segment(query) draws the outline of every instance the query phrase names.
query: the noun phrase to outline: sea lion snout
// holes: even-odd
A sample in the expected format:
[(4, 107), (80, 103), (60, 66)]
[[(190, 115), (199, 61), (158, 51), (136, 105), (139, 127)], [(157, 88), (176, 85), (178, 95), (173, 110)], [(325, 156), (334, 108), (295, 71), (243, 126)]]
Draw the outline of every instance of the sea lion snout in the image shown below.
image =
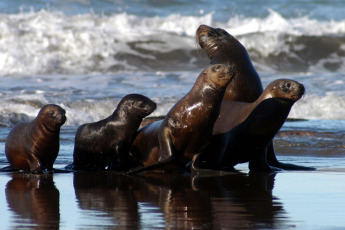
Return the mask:
[(54, 120), (54, 122), (60, 125), (62, 125), (66, 122), (67, 118), (66, 115), (66, 111), (62, 108), (60, 107), (59, 109), (58, 107), (56, 111), (51, 110), (50, 115)]
[(198, 42), (201, 48), (205, 48), (206, 45), (205, 45), (207, 42), (207, 36), (205, 35), (200, 35), (198, 39)]
[(150, 101), (146, 101), (145, 105), (144, 106), (144, 112), (146, 116), (150, 114), (155, 110), (157, 106), (156, 103), (151, 100)]
[(297, 92), (300, 97), (304, 95), (305, 91), (305, 88), (303, 84), (298, 83), (298, 87)]
[(157, 107), (156, 103), (151, 100), (148, 98), (142, 98), (142, 100), (140, 101), (137, 109), (140, 111), (142, 111), (142, 116), (146, 116), (145, 117), (152, 113), (156, 108)]
[(55, 119), (56, 123), (60, 124), (64, 124), (66, 122), (67, 118), (65, 114), (66, 114), (65, 110), (63, 110), (63, 114), (61, 111), (61, 113), (57, 115)]

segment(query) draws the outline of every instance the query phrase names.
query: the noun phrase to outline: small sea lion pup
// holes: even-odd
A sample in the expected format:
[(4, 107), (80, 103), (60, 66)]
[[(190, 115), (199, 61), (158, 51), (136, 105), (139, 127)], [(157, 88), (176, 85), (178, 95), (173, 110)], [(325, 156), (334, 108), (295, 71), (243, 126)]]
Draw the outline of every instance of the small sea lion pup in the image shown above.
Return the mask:
[(125, 170), (129, 167), (133, 167), (133, 161), (129, 158), (128, 151), (137, 130), (143, 118), (152, 113), (156, 108), (156, 103), (143, 95), (135, 94), (129, 94), (122, 99), (113, 113), (107, 118), (94, 123), (83, 124), (78, 129), (76, 133), (75, 140), (73, 169), (78, 170), (85, 170), (89, 171), (110, 169), (111, 170)]
[(171, 108), (164, 119), (150, 124), (139, 130), (137, 135), (131, 147), (131, 155), (134, 156), (142, 167), (132, 169), (129, 173), (139, 172), (139, 171), (155, 169), (166, 170), (175, 169), (184, 165), (192, 159), (194, 155), (199, 154), (208, 143), (211, 137), (214, 123), (218, 116), (221, 102), (225, 89), (235, 74), (233, 66), (221, 64), (217, 64), (209, 67), (200, 74), (191, 90)]
[(226, 121), (217, 120), (214, 126), (214, 134), (212, 137), (211, 143), (200, 158), (197, 166), (202, 168), (223, 169), (233, 169), (233, 166), (239, 163), (249, 162), (249, 169), (252, 171), (273, 171), (277, 168), (293, 168), (297, 170), (311, 170), (315, 168), (299, 166), (277, 162), (276, 158), (272, 159), (271, 157), (276, 155), (274, 153), (268, 154), (271, 150), (269, 147), (274, 137), (284, 123), (294, 103), (301, 98), (305, 90), (303, 85), (295, 81), (286, 79), (280, 79), (274, 81), (269, 84), (261, 95), (256, 101), (251, 103), (231, 101), (223, 102), (222, 106), (227, 106), (227, 109), (222, 109), (220, 113), (219, 117), (229, 117)]
[(21, 170), (30, 171), (33, 173), (40, 173), (44, 171), (53, 171), (53, 164), (58, 155), (59, 149), (59, 143), (60, 127), (66, 122), (65, 110), (59, 106), (54, 104), (49, 104), (42, 107), (37, 116), (32, 122), (22, 122), (13, 127), (6, 140), (5, 147), (5, 154), (12, 168), (16, 170)]
[(256, 100), (260, 96), (263, 91), (261, 80), (253, 65), (246, 49), (238, 40), (223, 29), (219, 28), (214, 28), (204, 25), (200, 25), (196, 32), (196, 39), (202, 49), (204, 49), (212, 64), (221, 64), (234, 63), (236, 70), (236, 76), (227, 87), (223, 101), (233, 100), (237, 101), (252, 102)]

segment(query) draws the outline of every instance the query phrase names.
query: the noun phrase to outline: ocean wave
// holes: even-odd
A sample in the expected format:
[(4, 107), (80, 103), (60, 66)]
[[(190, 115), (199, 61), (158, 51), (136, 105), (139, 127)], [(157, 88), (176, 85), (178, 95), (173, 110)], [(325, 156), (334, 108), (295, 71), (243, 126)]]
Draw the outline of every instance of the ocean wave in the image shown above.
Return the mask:
[(291, 19), (286, 19), (272, 9), (266, 18), (244, 18), (240, 16), (232, 17), (226, 23), (214, 21), (214, 13), (210, 13), (200, 16), (184, 16), (177, 14), (172, 14), (165, 17), (145, 17), (121, 13), (109, 15), (95, 14), (66, 15), (60, 12), (41, 10), (36, 12), (22, 12), (18, 14), (0, 14), (0, 75), (19, 74), (48, 74), (52, 73), (67, 74), (100, 73), (109, 73), (127, 70), (133, 71), (152, 70), (186, 70), (200, 68), (209, 63), (203, 52), (197, 45), (195, 38), (195, 32), (200, 24), (207, 24), (216, 27), (222, 27), (238, 38), (248, 50), (255, 64), (263, 69), (291, 71), (307, 71), (311, 70), (332, 71), (341, 71), (345, 69), (345, 21), (320, 21), (306, 17), (302, 17)]
[[(33, 119), (37, 114), (39, 110), (44, 104), (51, 103), (56, 103), (65, 109), (67, 113), (67, 126), (78, 126), (85, 123), (94, 122), (106, 118), (113, 112), (120, 101), (121, 97), (93, 99), (82, 99), (73, 101), (68, 99), (62, 100), (62, 92), (59, 100), (55, 100), (43, 96), (39, 97), (32, 95), (31, 97), (27, 96), (16, 99), (4, 98), (0, 100), (1, 111), (0, 116), (0, 127), (11, 127), (15, 124), (21, 121), (27, 121)], [(289, 115), (289, 118), (315, 120), (345, 120), (345, 97), (331, 93), (323, 96), (314, 94), (305, 96), (293, 106)], [(150, 96), (150, 98), (157, 103), (157, 109), (149, 116), (164, 116), (170, 109), (183, 95), (178, 95), (167, 97), (163, 95)], [(156, 94), (157, 90), (153, 90), (152, 94)]]
[(345, 120), (345, 96), (336, 95), (332, 93), (330, 93), (324, 96), (316, 95), (309, 95), (299, 101), (293, 106), (289, 116), (291, 118), (315, 119), (328, 120)]

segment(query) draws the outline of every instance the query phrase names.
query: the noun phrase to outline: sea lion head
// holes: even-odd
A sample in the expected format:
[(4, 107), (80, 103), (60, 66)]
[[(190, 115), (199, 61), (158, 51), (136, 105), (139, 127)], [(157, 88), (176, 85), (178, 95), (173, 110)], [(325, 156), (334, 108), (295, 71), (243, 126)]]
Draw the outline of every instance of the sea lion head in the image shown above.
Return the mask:
[(49, 129), (54, 130), (59, 129), (65, 122), (67, 118), (66, 117), (66, 112), (64, 109), (57, 105), (53, 104), (48, 104), (44, 106), (43, 106), (40, 111), (37, 117), (40, 122)]
[(202, 74), (205, 76), (205, 81), (209, 83), (208, 84), (209, 86), (215, 89), (225, 89), (234, 77), (235, 75), (235, 69), (233, 65), (221, 64), (215, 64), (206, 68)]
[[(196, 32), (196, 41), (199, 43), (200, 47), (204, 49), (211, 60), (211, 63), (226, 63), (223, 61), (231, 61), (224, 59), (229, 59), (230, 56), (239, 56), (235, 52), (237, 53), (238, 47), (243, 48), (243, 47), (239, 41), (222, 28), (214, 28), (204, 25), (200, 25)], [(229, 55), (228, 51), (229, 52), (233, 52), (235, 55)]]
[(300, 99), (303, 95), (305, 91), (305, 89), (303, 85), (296, 81), (287, 79), (279, 79), (270, 83), (266, 88), (268, 90), (266, 98), (278, 98), (283, 100), (295, 102)]
[(133, 112), (137, 114), (142, 118), (146, 117), (147, 116), (153, 112), (156, 108), (156, 103), (154, 102), (150, 99), (149, 98), (139, 94), (129, 94), (124, 97), (121, 101), (119, 105), (119, 107), (125, 111), (130, 112), (128, 113), (133, 113)]

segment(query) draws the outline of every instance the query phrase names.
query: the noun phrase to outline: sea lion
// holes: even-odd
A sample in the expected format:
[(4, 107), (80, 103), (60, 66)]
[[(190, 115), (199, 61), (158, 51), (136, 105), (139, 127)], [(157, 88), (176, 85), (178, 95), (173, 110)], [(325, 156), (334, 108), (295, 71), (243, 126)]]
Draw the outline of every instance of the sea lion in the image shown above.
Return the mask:
[(286, 79), (281, 79), (273, 81), (269, 84), (261, 95), (256, 101), (251, 103), (231, 101), (222, 102), (222, 108), (219, 117), (227, 117), (227, 120), (218, 119), (215, 123), (211, 143), (199, 159), (197, 171), (199, 167), (203, 168), (222, 169), (231, 170), (236, 164), (240, 163), (249, 162), (249, 169), (252, 171), (273, 171), (275, 167), (282, 168), (290, 168), (302, 170), (309, 170), (314, 168), (279, 163), (282, 165), (273, 164), (268, 151), (274, 137), (284, 123), (294, 103), (300, 99), (304, 93), (305, 89), (303, 85), (295, 81)]
[(59, 143), (60, 127), (66, 122), (65, 110), (59, 106), (54, 104), (49, 104), (42, 107), (37, 116), (32, 122), (22, 122), (13, 127), (6, 140), (5, 147), (5, 154), (12, 168), (16, 170), (21, 170), (30, 171), (33, 173), (40, 173), (45, 170), (52, 171), (53, 169), (53, 164), (57, 157), (59, 150)]
[(246, 49), (238, 40), (223, 29), (219, 28), (214, 28), (204, 25), (200, 25), (196, 32), (196, 39), (202, 49), (204, 49), (212, 64), (223, 64), (234, 63), (236, 70), (236, 76), (227, 87), (223, 100), (226, 101), (232, 100), (236, 101), (253, 102), (260, 96), (263, 91), (261, 80), (253, 65)]
[(195, 154), (199, 154), (208, 143), (212, 133), (214, 123), (218, 116), (221, 102), (225, 89), (235, 74), (234, 67), (229, 65), (217, 64), (207, 68), (200, 74), (191, 90), (171, 108), (163, 120), (152, 123), (139, 130), (137, 135), (131, 147), (131, 153), (143, 167), (130, 170), (130, 173), (153, 169), (174, 169), (185, 164), (190, 161)]
[[(225, 103), (228, 101), (255, 102), (263, 92), (262, 84), (260, 78), (255, 69), (245, 48), (238, 40), (223, 29), (219, 28), (214, 28), (204, 25), (200, 25), (196, 32), (196, 39), (199, 44), (206, 52), (212, 64), (233, 62), (235, 64), (237, 75), (228, 86), (226, 90), (221, 108), (221, 111), (226, 110), (223, 113), (232, 108), (233, 103)], [(284, 164), (278, 161), (274, 149), (272, 141), (267, 148), (267, 159), (270, 165), (276, 167), (288, 170), (301, 170), (307, 168), (289, 164)], [(235, 117), (229, 116), (220, 116), (216, 122), (228, 131), (232, 127), (227, 127), (228, 119), (234, 120), (235, 119), (243, 120), (246, 117), (236, 116)]]
[(75, 144), (73, 156), (74, 161), (73, 164), (75, 170), (103, 170), (107, 169), (118, 170), (124, 170), (128, 167), (133, 167), (133, 163), (128, 156), (129, 147), (138, 128), (143, 118), (152, 113), (156, 108), (156, 103), (144, 96), (139, 94), (129, 94), (122, 99), (113, 113), (109, 117), (94, 123), (83, 124), (77, 130), (75, 138)]

